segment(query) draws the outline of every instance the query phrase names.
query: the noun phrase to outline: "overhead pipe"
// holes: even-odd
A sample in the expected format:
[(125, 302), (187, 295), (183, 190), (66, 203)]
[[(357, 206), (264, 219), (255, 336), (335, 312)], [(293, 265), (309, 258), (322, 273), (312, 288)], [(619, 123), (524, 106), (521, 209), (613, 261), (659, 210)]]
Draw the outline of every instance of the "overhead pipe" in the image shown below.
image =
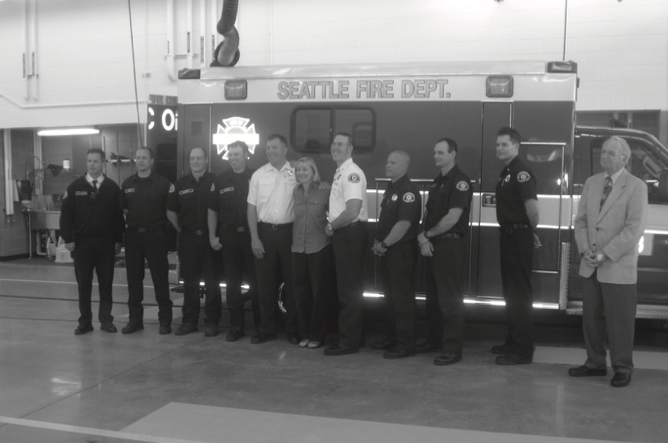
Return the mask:
[(5, 213), (8, 218), (14, 215), (14, 190), (15, 182), (13, 181), (12, 166), (12, 154), (11, 133), (11, 129), (5, 129), (1, 132), (3, 133), (4, 165), (5, 187)]
[(223, 6), (221, 17), (217, 24), (217, 29), (218, 33), (224, 36), (224, 40), (216, 48), (214, 54), (214, 59), (210, 66), (235, 66), (240, 57), (239, 44), (240, 39), (239, 34), (234, 25), (236, 19), (238, 8), (238, 0), (225, 0)]

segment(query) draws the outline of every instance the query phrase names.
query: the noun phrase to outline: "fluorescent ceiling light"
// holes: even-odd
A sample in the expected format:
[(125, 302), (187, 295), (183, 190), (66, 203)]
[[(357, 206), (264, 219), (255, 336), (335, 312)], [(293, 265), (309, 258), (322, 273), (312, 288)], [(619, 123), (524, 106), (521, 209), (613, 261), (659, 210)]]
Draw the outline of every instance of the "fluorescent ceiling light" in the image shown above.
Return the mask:
[(68, 128), (66, 129), (51, 129), (39, 130), (37, 133), (38, 136), (59, 136), (76, 135), (80, 135), (99, 134), (100, 130), (93, 128)]

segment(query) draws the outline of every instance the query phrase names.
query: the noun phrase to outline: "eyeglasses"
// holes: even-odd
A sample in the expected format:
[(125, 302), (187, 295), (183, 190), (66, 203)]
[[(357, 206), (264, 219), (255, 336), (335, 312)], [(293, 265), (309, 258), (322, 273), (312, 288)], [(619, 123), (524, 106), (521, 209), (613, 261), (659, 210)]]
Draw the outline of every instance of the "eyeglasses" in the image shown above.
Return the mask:
[(611, 151), (602, 150), (600, 155), (603, 157), (613, 158), (614, 157), (623, 156), (624, 154), (622, 153)]

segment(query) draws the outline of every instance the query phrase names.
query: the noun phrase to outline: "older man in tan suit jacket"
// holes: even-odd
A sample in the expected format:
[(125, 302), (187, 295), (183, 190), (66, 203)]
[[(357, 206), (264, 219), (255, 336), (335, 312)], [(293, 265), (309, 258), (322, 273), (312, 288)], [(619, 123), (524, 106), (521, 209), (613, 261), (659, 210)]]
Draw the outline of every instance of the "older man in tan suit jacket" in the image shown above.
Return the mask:
[(579, 273), (584, 278), (583, 299), (583, 328), (587, 353), (585, 365), (569, 370), (569, 375), (574, 377), (603, 376), (607, 374), (606, 355), (606, 332), (609, 341), (611, 364), (615, 374), (611, 381), (612, 387), (624, 387), (630, 383), (633, 366), (632, 356), (637, 302), (637, 277), (638, 243), (643, 234), (646, 220), (648, 199), (646, 183), (626, 171), (625, 166), (631, 155), (630, 148), (624, 139), (614, 136), (604, 142), (601, 153), (601, 165), (605, 171), (589, 178), (584, 185), (575, 222), (575, 238), (582, 258)]

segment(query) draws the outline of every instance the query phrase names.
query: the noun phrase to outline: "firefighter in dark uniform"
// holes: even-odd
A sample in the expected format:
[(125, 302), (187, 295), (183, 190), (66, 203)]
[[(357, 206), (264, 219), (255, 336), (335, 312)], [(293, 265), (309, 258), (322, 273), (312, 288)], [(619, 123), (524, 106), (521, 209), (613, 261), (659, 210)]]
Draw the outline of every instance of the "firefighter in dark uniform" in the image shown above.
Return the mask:
[(416, 240), (421, 214), (421, 197), (418, 187), (406, 176), (410, 160), (408, 153), (397, 150), (389, 155), (386, 164), (386, 176), (391, 179), (383, 197), (375, 241), (372, 250), (374, 254), (381, 257), (381, 271), (387, 310), (387, 319), (389, 323), (389, 335), (383, 340), (372, 345), (372, 349), (385, 350), (383, 357), (387, 359), (397, 359), (414, 355), (416, 342), (416, 313), (417, 307), (414, 290), (414, 277), (418, 251)]
[(165, 230), (168, 222), (166, 216), (166, 203), (170, 189), (173, 185), (165, 178), (151, 171), (154, 159), (152, 149), (143, 147), (136, 150), (135, 163), (138, 172), (126, 179), (122, 184), (121, 205), (126, 215), (127, 226), (125, 236), (126, 265), (128, 288), (129, 323), (121, 330), (126, 335), (143, 329), (143, 281), (145, 273), (144, 262), (148, 262), (159, 310), (158, 316), (160, 325), (159, 334), (171, 334), (172, 303), (170, 299), (168, 278), (169, 268)]
[(247, 200), (250, 179), (255, 171), (247, 167), (249, 151), (247, 144), (241, 141), (228, 144), (228, 158), (231, 168), (218, 176), (211, 187), (208, 205), (209, 242), (212, 248), (217, 251), (222, 249), (224, 267), (226, 278), (226, 303), (230, 313), (230, 322), (231, 328), (226, 338), (228, 342), (235, 342), (244, 336), (245, 323), (244, 312), (244, 299), (241, 288), (244, 272), (250, 288), (247, 294), (251, 299), (256, 330), (260, 323), (260, 314), (254, 256), (251, 247), (251, 239), (247, 221)]
[(219, 284), (216, 280), (213, 265), (215, 251), (210, 247), (207, 220), (207, 206), (210, 190), (216, 175), (207, 172), (209, 159), (205, 149), (196, 146), (190, 152), (189, 157), (190, 173), (177, 181), (171, 190), (167, 202), (167, 217), (178, 233), (178, 251), (181, 273), (184, 283), (184, 293), (182, 325), (176, 328), (175, 335), (180, 336), (198, 331), (197, 325), (199, 317), (200, 306), (199, 293), (201, 280), (205, 281), (205, 310), (206, 318), (205, 337), (213, 337), (218, 335), (218, 325), (221, 315), (221, 296)]
[(502, 283), (509, 331), (505, 343), (492, 347), (492, 352), (499, 355), (496, 359), (497, 364), (506, 365), (527, 364), (532, 362), (534, 349), (533, 336), (533, 302), (531, 281), (533, 250), (541, 244), (534, 232), (539, 222), (539, 214), (536, 190), (536, 180), (532, 171), (519, 159), (520, 135), (515, 129), (504, 127), (497, 134), (496, 149), (497, 157), (507, 165), (502, 171), (496, 186), (496, 210), (497, 220), (500, 226), (500, 250)]
[(430, 326), (430, 337), (417, 347), (418, 352), (433, 352), (440, 349), (443, 353), (434, 359), (435, 365), (450, 365), (461, 361), (464, 330), (464, 293), (462, 281), (466, 254), (466, 238), (469, 228), (469, 216), (472, 194), (469, 177), (460, 170), (456, 163), (458, 148), (455, 141), (446, 137), (438, 141), (434, 148), (434, 164), (442, 170), (431, 185), (423, 221), (423, 230), (418, 237), (421, 254), (425, 257), (426, 277), (426, 311)]
[(103, 331), (111, 333), (117, 332), (111, 313), (112, 307), (112, 291), (115, 257), (120, 251), (125, 225), (120, 204), (120, 189), (117, 184), (102, 173), (105, 160), (105, 152), (97, 147), (87, 151), (87, 174), (77, 179), (69, 185), (62, 201), (60, 220), (60, 233), (65, 243), (65, 247), (73, 254), (75, 275), (78, 285), (80, 317), (78, 326), (75, 330), (75, 335), (81, 335), (93, 330), (91, 303), (93, 272), (97, 273), (100, 298), (98, 316)]

